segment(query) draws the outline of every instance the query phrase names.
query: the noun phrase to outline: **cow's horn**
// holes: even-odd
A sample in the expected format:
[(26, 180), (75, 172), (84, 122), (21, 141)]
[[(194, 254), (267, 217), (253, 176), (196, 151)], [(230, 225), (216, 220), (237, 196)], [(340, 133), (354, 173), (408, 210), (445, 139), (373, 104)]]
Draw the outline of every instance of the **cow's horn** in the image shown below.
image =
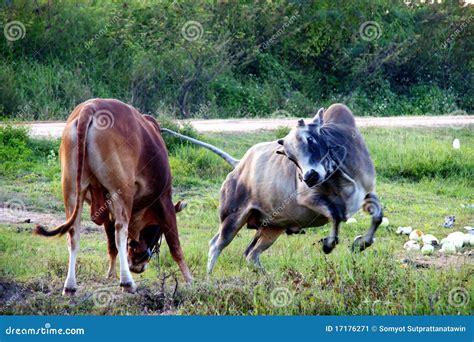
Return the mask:
[(315, 115), (313, 119), (313, 123), (319, 125), (319, 126), (323, 125), (323, 117), (324, 109), (322, 106), (318, 111), (316, 115)]
[(301, 120), (298, 120), (298, 126), (305, 126), (305, 123), (303, 119), (299, 119)]

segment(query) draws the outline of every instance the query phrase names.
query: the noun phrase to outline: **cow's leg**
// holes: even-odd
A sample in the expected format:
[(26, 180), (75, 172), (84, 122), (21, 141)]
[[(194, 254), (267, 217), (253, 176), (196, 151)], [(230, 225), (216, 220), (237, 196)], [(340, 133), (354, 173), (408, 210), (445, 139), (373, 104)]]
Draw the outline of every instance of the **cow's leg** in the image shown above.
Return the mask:
[(244, 253), (245, 257), (248, 262), (253, 262), (256, 267), (263, 272), (264, 269), (260, 262), (259, 255), (264, 251), (270, 247), (285, 230), (285, 229), (277, 227), (260, 227), (256, 233), (253, 240)]
[(116, 269), (116, 259), (118, 252), (115, 239), (115, 222), (108, 219), (104, 222), (104, 228), (106, 233), (108, 246), (109, 265), (107, 275), (108, 278), (111, 279), (117, 278)]
[[(77, 290), (76, 272), (76, 268), (77, 254), (79, 250), (80, 244), (80, 224), (81, 216), (83, 205), (82, 199), (78, 208), (78, 213), (76, 218), (71, 228), (68, 233), (68, 242), (69, 260), (68, 271), (63, 290), (63, 295), (74, 295)], [(73, 214), (75, 203), (74, 192), (71, 192), (65, 206), (66, 208), (66, 214), (68, 217)], [(83, 197), (83, 193), (79, 196)]]
[(325, 206), (327, 210), (332, 221), (332, 227), (330, 235), (320, 240), (323, 246), (323, 252), (326, 254), (330, 254), (339, 242), (338, 233), (339, 235), (339, 228), (342, 221), (346, 220), (345, 209), (345, 203), (332, 201), (325, 196), (321, 196), (318, 200), (319, 204)]
[(171, 200), (171, 196), (164, 196), (161, 202), (161, 207), (160, 220), (165, 238), (170, 250), (170, 252), (173, 258), (178, 265), (184, 278), (188, 282), (192, 282), (192, 276), (190, 271), (185, 261), (183, 252), (180, 243), (177, 226), (176, 217), (176, 212), (175, 207)]
[(353, 243), (352, 248), (353, 251), (362, 251), (373, 244), (373, 238), (376, 231), (382, 221), (383, 215), (383, 211), (380, 203), (378, 198), (375, 193), (371, 192), (366, 195), (365, 200), (363, 205), (363, 209), (369, 213), (372, 217), (371, 226), (365, 235), (357, 237)]
[(333, 218), (332, 223), (332, 229), (330, 235), (325, 238), (324, 237), (321, 241), (323, 246), (323, 251), (325, 254), (329, 254), (336, 246), (339, 242), (338, 234), (341, 221), (340, 218)]
[(230, 215), (225, 218), (221, 223), (220, 229), (218, 233), (210, 240), (209, 245), (209, 254), (208, 258), (207, 271), (209, 275), (211, 274), (216, 262), (218, 257), (222, 251), (233, 239), (237, 233), (247, 221), (248, 214), (243, 214), (238, 212)]
[(122, 194), (113, 205), (113, 209), (115, 221), (115, 241), (118, 251), (120, 271), (120, 285), (124, 291), (132, 293), (136, 292), (136, 285), (133, 279), (129, 268), (127, 250), (128, 234), (128, 230), (131, 214), (133, 200), (133, 196)]

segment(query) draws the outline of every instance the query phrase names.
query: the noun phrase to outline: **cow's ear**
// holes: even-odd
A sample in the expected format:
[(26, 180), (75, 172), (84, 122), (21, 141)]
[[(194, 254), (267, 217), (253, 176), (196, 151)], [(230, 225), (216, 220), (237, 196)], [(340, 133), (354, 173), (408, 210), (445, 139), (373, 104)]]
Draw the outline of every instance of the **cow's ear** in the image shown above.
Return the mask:
[(284, 139), (281, 139), (277, 140), (277, 143), (281, 145), (284, 145)]
[(185, 201), (178, 201), (175, 205), (175, 212), (177, 213), (181, 211), (185, 208), (186, 208), (187, 204)]
[(129, 246), (132, 248), (137, 248), (141, 245), (140, 244), (139, 242), (135, 240), (132, 240), (129, 242)]
[(315, 116), (314, 115), (313, 122), (314, 124), (320, 127), (321, 126), (323, 125), (323, 120), (324, 108), (320, 108)]

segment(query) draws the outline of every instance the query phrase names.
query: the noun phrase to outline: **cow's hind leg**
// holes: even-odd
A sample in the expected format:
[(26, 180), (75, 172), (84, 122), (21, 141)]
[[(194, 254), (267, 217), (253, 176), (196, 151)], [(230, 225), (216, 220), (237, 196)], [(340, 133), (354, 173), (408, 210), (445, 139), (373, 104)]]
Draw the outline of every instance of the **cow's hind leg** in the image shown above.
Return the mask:
[(116, 260), (118, 252), (115, 239), (115, 222), (108, 219), (104, 222), (104, 228), (106, 233), (108, 246), (109, 265), (107, 275), (108, 278), (111, 279), (117, 278), (116, 269)]
[(219, 232), (210, 240), (209, 245), (209, 252), (207, 268), (207, 273), (210, 275), (212, 272), (218, 257), (224, 248), (231, 242), (238, 232), (246, 222), (249, 214), (248, 213), (236, 212), (229, 215), (222, 221)]
[(252, 262), (259, 270), (264, 271), (259, 258), (261, 253), (270, 247), (285, 230), (285, 229), (277, 227), (260, 227), (257, 231), (252, 241), (244, 253), (245, 258), (248, 262)]
[[(80, 226), (81, 216), (83, 205), (83, 200), (81, 200), (79, 205), (78, 210), (77, 216), (71, 228), (68, 232), (68, 240), (69, 260), (68, 271), (63, 290), (63, 295), (74, 295), (77, 290), (76, 272), (76, 268), (77, 254), (79, 250), (80, 244)], [(70, 198), (66, 200), (66, 214), (68, 217), (73, 214), (75, 203), (75, 198), (70, 197)], [(79, 195), (83, 198), (83, 194)]]
[(375, 193), (371, 192), (366, 195), (365, 200), (362, 208), (372, 216), (371, 226), (365, 235), (357, 237), (354, 242), (352, 246), (352, 251), (362, 251), (373, 244), (373, 238), (376, 231), (382, 221), (383, 216), (383, 212), (382, 207), (378, 198)]

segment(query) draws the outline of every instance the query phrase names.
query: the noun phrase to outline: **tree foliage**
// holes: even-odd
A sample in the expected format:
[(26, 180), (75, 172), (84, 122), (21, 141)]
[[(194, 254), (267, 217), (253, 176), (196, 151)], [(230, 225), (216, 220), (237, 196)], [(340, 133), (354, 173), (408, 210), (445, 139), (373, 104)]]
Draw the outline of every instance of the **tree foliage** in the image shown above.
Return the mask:
[[(177, 2), (90, 0), (49, 0), (37, 1), (5, 0), (0, 6), (0, 21), (5, 31), (0, 40), (0, 111), (4, 116), (25, 119), (65, 118), (76, 104), (91, 97), (114, 97), (130, 103), (144, 112), (165, 114), (180, 117), (247, 117), (277, 115), (308, 115), (314, 108), (338, 101), (347, 103), (359, 115), (441, 114), (460, 109), (470, 111), (474, 108), (472, 93), (473, 47), (473, 6), (462, 7), (458, 1), (445, 0), (441, 3), (373, 0), (349, 1), (336, 0), (271, 2), (267, 1), (245, 2), (230, 1), (197, 3), (192, 1)], [(24, 37), (16, 40), (7, 39), (7, 25), (15, 21), (21, 22), (25, 29)]]

